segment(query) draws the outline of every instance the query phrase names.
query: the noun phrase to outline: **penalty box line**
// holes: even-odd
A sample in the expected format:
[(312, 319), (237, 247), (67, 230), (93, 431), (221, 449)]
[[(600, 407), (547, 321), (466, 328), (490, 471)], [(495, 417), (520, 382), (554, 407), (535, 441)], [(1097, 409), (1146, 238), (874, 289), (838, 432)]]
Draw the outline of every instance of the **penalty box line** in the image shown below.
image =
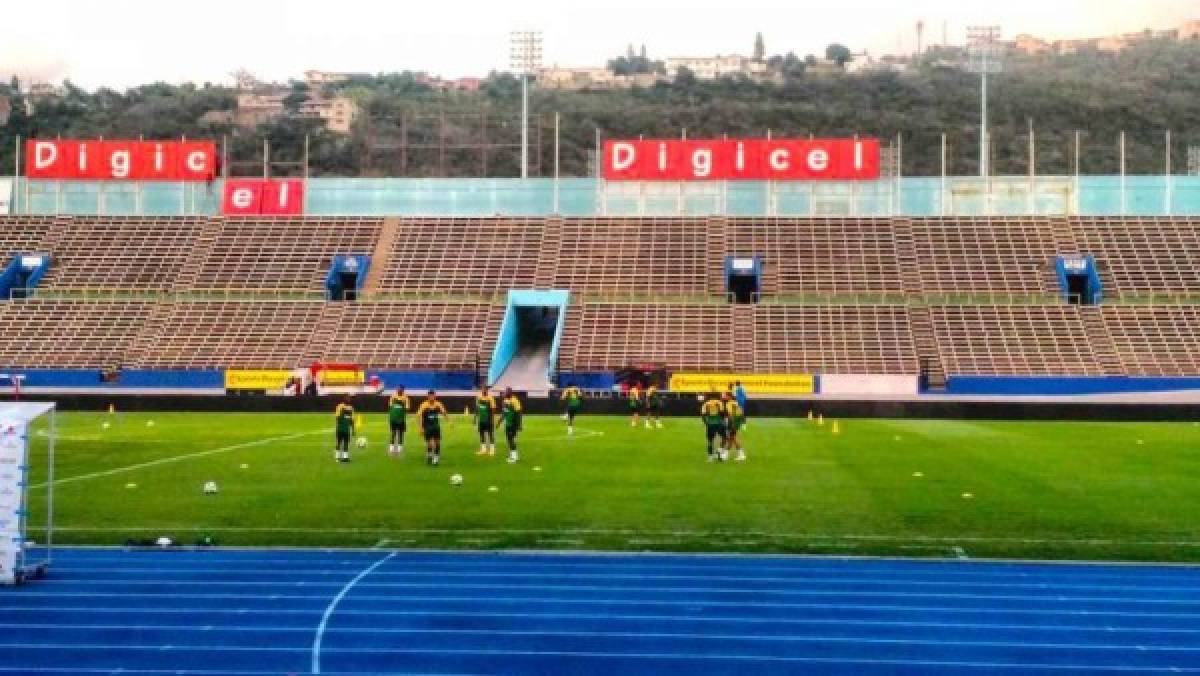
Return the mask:
[[(239, 450), (326, 433), (326, 430), (320, 430), (266, 438), (207, 450), (167, 457), (145, 462), (74, 476), (56, 479), (51, 483), (58, 485), (88, 480), (186, 460)], [(44, 482), (37, 484), (31, 485), (30, 489), (45, 488), (49, 483)]]

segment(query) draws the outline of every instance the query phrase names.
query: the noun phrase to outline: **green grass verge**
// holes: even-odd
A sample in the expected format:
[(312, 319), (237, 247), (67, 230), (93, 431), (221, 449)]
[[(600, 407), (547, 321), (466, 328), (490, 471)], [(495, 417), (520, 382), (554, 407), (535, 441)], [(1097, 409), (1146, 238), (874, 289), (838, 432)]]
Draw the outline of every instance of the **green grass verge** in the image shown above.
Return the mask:
[[(583, 416), (576, 437), (568, 440), (562, 420), (547, 416), (529, 416), (519, 465), (505, 464), (503, 442), (495, 458), (477, 458), (473, 426), (460, 414), (449, 425), (442, 467), (425, 467), (419, 438), (410, 431), (404, 459), (386, 457), (384, 417), (368, 416), (369, 447), (346, 466), (332, 462), (332, 416), (289, 414), (59, 414), (55, 498), (56, 540), (61, 543), (118, 544), (129, 538), (168, 535), (186, 543), (205, 533), (228, 545), (353, 546), (775, 552), (834, 554), (1200, 561), (1200, 424), (1059, 423), (913, 420), (843, 420), (838, 434), (804, 419), (753, 419), (744, 435), (749, 463), (706, 464), (702, 428), (696, 419), (668, 419), (662, 430), (631, 429), (623, 417)], [(31, 522), (44, 523), (45, 436), (36, 433)], [(219, 483), (220, 495), (206, 497), (200, 487), (209, 480)], [(448, 484), (454, 472), (466, 477), (461, 488)]]

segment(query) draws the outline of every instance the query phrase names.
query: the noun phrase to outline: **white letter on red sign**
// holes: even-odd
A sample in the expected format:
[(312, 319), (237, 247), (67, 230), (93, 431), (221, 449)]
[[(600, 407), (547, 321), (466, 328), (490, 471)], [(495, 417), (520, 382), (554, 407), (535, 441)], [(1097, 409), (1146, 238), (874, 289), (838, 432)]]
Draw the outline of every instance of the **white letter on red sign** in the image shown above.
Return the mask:
[(736, 149), (735, 166), (738, 172), (744, 171), (745, 167), (745, 151), (743, 142), (737, 142)]
[(39, 170), (45, 169), (50, 167), (56, 163), (58, 159), (58, 147), (56, 143), (45, 141), (39, 141), (35, 143), (34, 164), (35, 168)]
[(193, 151), (186, 156), (186, 165), (189, 170), (196, 173), (203, 173), (207, 168), (207, 154), (202, 151)]
[(160, 143), (155, 144), (154, 163), (154, 173), (159, 174), (163, 172), (163, 145)]
[(230, 200), (233, 206), (240, 210), (245, 210), (252, 206), (254, 201), (254, 193), (250, 189), (244, 188), (238, 188), (233, 191), (230, 197)]
[(87, 150), (89, 143), (85, 142), (79, 144), (78, 149), (78, 156), (77, 169), (81, 174), (87, 171)]
[(665, 172), (667, 168), (667, 143), (659, 143), (658, 162), (658, 171)]
[(131, 153), (127, 150), (120, 150), (112, 153), (110, 157), (110, 165), (113, 178), (125, 178), (129, 177), (131, 168)]
[(825, 172), (828, 168), (829, 158), (828, 154), (824, 149), (816, 148), (809, 152), (807, 158), (807, 165), (809, 169), (815, 172)]
[(288, 194), (290, 181), (282, 181), (280, 184), (279, 196), (277, 206), (281, 212), (287, 212), (286, 208), (288, 203)]
[(636, 160), (636, 150), (632, 144), (628, 143), (614, 143), (612, 147), (613, 151), (612, 166), (615, 171), (622, 171), (630, 168)]
[(785, 149), (780, 148), (770, 152), (768, 160), (771, 168), (777, 171), (787, 171), (789, 167), (789, 152)]
[(692, 167), (694, 176), (699, 177), (709, 177), (712, 171), (713, 159), (713, 154), (711, 149), (699, 149), (693, 152), (692, 159)]
[(854, 167), (856, 171), (861, 171), (863, 168), (863, 152), (861, 140), (856, 139), (854, 145)]

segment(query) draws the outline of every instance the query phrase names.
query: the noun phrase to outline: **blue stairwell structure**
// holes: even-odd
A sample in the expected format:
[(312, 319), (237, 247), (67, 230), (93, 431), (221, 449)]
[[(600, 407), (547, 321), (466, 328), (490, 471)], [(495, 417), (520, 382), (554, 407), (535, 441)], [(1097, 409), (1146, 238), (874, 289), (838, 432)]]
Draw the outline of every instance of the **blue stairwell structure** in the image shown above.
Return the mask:
[(0, 274), (0, 301), (4, 301), (29, 297), (49, 268), (51, 258), (49, 254), (41, 253), (18, 253), (8, 263)]
[(558, 309), (557, 325), (551, 346), (548, 369), (546, 375), (547, 382), (556, 382), (558, 355), (564, 328), (570, 293), (565, 290), (509, 290), (506, 311), (501, 326), (488, 372), (488, 383), (495, 383), (508, 367), (519, 348), (517, 308), (522, 307), (553, 307)]
[[(345, 300), (347, 292), (357, 294), (365, 283), (370, 266), (370, 257), (366, 255), (356, 254), (348, 255), (335, 255), (327, 275), (325, 284), (327, 300)], [(354, 288), (346, 288), (345, 277), (351, 274), (355, 275)]]
[(1073, 256), (1059, 256), (1056, 260), (1056, 271), (1060, 288), (1064, 301), (1071, 304), (1073, 296), (1080, 295), (1079, 304), (1088, 305), (1100, 305), (1103, 299), (1103, 288), (1093, 255), (1075, 255)]

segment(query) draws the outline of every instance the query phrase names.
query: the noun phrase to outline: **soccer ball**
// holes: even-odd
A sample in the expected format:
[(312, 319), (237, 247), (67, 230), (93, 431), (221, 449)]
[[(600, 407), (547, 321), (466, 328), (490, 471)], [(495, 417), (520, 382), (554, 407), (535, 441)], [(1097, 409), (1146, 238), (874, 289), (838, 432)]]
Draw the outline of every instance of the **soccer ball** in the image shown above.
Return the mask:
[(455, 474), (450, 477), (450, 483), (455, 486), (460, 486), (463, 482), (463, 476), (460, 474)]
[(209, 481), (204, 484), (203, 488), (203, 492), (210, 495), (218, 493), (218, 487), (216, 482), (212, 481)]
[(361, 436), (357, 438), (356, 443), (359, 448), (365, 448), (368, 442), (366, 437)]

